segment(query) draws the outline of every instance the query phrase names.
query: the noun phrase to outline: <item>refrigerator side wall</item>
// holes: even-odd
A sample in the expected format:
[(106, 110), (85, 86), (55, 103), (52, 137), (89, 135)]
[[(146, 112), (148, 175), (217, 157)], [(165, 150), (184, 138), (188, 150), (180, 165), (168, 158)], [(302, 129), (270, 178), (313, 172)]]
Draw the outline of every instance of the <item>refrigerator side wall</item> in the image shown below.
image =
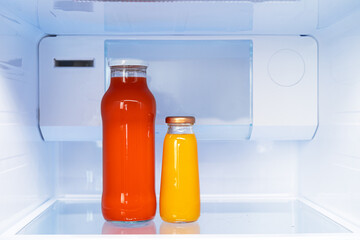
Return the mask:
[(299, 163), (299, 177), (300, 195), (326, 209), (360, 226), (360, 126), (360, 30), (357, 24), (360, 20), (360, 11), (358, 10), (343, 20), (314, 34), (319, 42), (319, 127), (314, 139), (301, 145), (301, 151)]
[(55, 143), (43, 143), (38, 126), (38, 80), (37, 45), (42, 33), (24, 22), (8, 13), (1, 7), (0, 12), (0, 147), (0, 233), (16, 222), (29, 212), (53, 195), (55, 182), (55, 165), (54, 159)]

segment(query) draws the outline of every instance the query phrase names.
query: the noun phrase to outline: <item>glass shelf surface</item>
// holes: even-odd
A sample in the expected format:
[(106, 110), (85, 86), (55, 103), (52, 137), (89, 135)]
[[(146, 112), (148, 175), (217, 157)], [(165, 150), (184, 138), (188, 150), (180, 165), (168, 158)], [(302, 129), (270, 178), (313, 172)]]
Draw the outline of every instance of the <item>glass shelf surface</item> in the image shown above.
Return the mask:
[(149, 221), (134, 223), (107, 222), (102, 218), (100, 200), (58, 200), (53, 204), (40, 215), (23, 228), (18, 234), (70, 234), (74, 235), (79, 234), (292, 234), (315, 233), (348, 233), (349, 230), (300, 201), (296, 200), (262, 201), (210, 201), (202, 202), (201, 209), (201, 216), (197, 222), (176, 224), (167, 223), (161, 220), (158, 212), (153, 220)]

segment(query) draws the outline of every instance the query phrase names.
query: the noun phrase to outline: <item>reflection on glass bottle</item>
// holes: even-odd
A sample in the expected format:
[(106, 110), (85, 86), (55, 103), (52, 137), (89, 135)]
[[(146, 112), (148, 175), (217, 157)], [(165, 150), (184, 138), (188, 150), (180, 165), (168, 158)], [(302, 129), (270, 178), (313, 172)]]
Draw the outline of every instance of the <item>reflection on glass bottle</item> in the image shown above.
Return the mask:
[(105, 221), (102, 228), (102, 234), (156, 234), (156, 226), (154, 222), (155, 221), (149, 220), (151, 221), (135, 222), (111, 222)]
[(200, 234), (200, 227), (198, 223), (197, 222), (187, 223), (172, 223), (162, 222), (161, 226), (160, 227), (160, 234)]

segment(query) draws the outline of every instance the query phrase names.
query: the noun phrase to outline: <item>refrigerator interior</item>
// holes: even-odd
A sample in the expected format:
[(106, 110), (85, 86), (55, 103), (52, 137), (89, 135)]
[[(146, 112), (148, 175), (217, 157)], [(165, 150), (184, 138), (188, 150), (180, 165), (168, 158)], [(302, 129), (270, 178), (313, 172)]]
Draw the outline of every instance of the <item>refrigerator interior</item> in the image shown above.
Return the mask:
[[(360, 77), (360, 3), (354, 0), (230, 1), (168, 1), (120, 2), (49, 0), (0, 1), (0, 239), (42, 239), (111, 238), (121, 233), (125, 239), (134, 234), (144, 234), (143, 238), (174, 238), (173, 234), (186, 234), (190, 238), (232, 238), (276, 238), (355, 239), (360, 237), (360, 152), (359, 147)], [(198, 147), (202, 206), (200, 221), (188, 224), (169, 224), (162, 221), (158, 213), (153, 221), (134, 224), (108, 223), (102, 218), (100, 206), (102, 186), (102, 149), (100, 123), (100, 99), (107, 86), (106, 58), (132, 56), (153, 61), (153, 68), (149, 70), (149, 85), (157, 100), (158, 112), (156, 123), (156, 190), (159, 194), (162, 150), (162, 144), (166, 128), (162, 121), (165, 115), (179, 113), (199, 115), (199, 123), (194, 129), (199, 135)], [(268, 101), (257, 89), (262, 87), (256, 80), (260, 73), (253, 71), (267, 49), (259, 51), (258, 46), (270, 46), (272, 41), (285, 46), (291, 43), (308, 39), (316, 49), (309, 56), (310, 63), (304, 71), (316, 68), (317, 82), (302, 92), (300, 102), (282, 98), (277, 102), (287, 111), (294, 111), (291, 121), (268, 128), (256, 128), (267, 109), (258, 106)], [(52, 64), (76, 52), (80, 52), (83, 60), (91, 61), (96, 54), (95, 63), (103, 67), (103, 71), (91, 72), (81, 71), (76, 75), (66, 68), (60, 75)], [(294, 94), (290, 85), (282, 87), (290, 99)], [(282, 117), (270, 112), (269, 120), (280, 121)], [(284, 75), (293, 67), (290, 63), (284, 65)], [(52, 53), (60, 54), (63, 58), (53, 59)], [(86, 108), (98, 104), (99, 108)], [(302, 115), (302, 110), (312, 116)]]

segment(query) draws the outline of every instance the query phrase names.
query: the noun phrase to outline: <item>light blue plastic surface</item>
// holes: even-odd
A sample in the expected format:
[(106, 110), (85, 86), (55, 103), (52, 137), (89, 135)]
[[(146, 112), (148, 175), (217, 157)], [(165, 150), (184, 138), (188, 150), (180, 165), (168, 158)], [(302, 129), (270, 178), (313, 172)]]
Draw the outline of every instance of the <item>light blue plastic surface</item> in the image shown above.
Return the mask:
[[(157, 132), (164, 132), (164, 120), (166, 116), (196, 116), (196, 132), (199, 139), (211, 140), (216, 139), (237, 140), (249, 138), (251, 129), (252, 117), (252, 91), (251, 87), (252, 77), (251, 73), (252, 61), (252, 40), (246, 40), (124, 40), (107, 40), (105, 44), (105, 61), (112, 58), (145, 60), (149, 65), (147, 72), (147, 79), (149, 87), (155, 97), (157, 106), (156, 118)], [(109, 84), (110, 78), (109, 74), (110, 70), (106, 63), (105, 89)]]

